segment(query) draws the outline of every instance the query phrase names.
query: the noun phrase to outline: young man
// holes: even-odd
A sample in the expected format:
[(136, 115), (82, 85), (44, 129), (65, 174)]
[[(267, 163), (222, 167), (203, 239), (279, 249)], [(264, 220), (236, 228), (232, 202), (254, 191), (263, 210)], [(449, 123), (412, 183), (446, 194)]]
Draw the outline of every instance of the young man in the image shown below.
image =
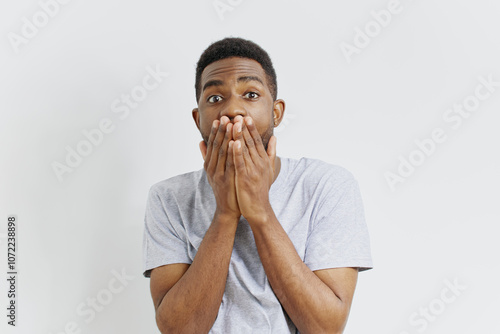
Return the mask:
[(200, 148), (204, 161), (204, 169), (164, 180), (152, 186), (147, 203), (144, 236), (144, 275), (151, 278), (151, 292), (156, 312), (156, 322), (162, 333), (314, 333), (342, 333), (347, 320), (356, 284), (358, 271), (372, 268), (369, 239), (357, 183), (351, 174), (343, 168), (312, 159), (290, 159), (276, 156), (276, 140), (272, 130), (281, 123), (286, 104), (277, 97), (276, 75), (268, 54), (253, 42), (237, 38), (227, 38), (210, 45), (200, 57), (196, 72), (196, 96), (199, 106), (191, 112), (203, 139)]

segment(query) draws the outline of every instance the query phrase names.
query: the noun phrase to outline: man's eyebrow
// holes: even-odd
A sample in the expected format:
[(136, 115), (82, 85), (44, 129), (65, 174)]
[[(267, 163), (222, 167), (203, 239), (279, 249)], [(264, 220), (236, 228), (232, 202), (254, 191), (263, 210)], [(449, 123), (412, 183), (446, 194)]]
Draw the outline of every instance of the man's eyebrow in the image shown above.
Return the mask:
[(264, 85), (264, 83), (259, 77), (255, 76), (242, 76), (237, 79), (238, 82), (258, 81), (260, 83), (263, 85)]
[[(238, 82), (243, 82), (256, 81), (264, 85), (264, 82), (259, 77), (255, 76), (242, 76), (237, 79)], [(202, 91), (203, 91), (208, 88), (214, 86), (220, 86), (224, 85), (224, 82), (221, 80), (208, 80), (203, 86)]]
[(222, 86), (224, 84), (222, 80), (210, 80), (205, 83), (202, 90), (203, 91), (207, 88), (214, 86)]

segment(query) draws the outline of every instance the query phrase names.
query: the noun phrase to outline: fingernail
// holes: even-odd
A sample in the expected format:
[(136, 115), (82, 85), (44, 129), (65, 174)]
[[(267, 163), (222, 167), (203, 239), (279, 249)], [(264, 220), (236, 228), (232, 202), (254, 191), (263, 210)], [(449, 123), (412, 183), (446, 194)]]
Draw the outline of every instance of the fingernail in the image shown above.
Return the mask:
[(247, 118), (246, 121), (248, 122), (245, 122), (249, 125), (253, 125), (251, 124), (253, 123), (251, 118)]

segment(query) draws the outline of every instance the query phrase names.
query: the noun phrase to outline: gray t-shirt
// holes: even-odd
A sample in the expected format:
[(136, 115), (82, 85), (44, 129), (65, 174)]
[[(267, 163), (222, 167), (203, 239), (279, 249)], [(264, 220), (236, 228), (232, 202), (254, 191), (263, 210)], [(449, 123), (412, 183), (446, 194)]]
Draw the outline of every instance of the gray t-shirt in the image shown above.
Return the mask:
[[(358, 267), (360, 271), (372, 268), (369, 237), (364, 215), (362, 201), (357, 183), (352, 174), (343, 168), (314, 159), (303, 158), (299, 160), (281, 157), (281, 171), (269, 191), (270, 202), (276, 216), (291, 240), (297, 252), (304, 262), (312, 271), (329, 268)], [(150, 190), (146, 211), (143, 248), (144, 263), (144, 276), (149, 277), (151, 269), (164, 265), (176, 263), (192, 263), (201, 242), (212, 220), (215, 209), (215, 199), (204, 169), (176, 176), (153, 185)], [(242, 216), (237, 228), (224, 295), (217, 318), (209, 333), (299, 333), (288, 316), (271, 288), (259, 257), (251, 229), (247, 221)]]

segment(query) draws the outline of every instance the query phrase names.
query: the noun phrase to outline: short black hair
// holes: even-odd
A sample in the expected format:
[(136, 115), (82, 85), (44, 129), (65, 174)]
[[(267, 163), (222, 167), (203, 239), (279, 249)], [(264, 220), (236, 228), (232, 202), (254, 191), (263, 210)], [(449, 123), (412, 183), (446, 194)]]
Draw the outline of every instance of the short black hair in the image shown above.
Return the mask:
[(201, 76), (204, 69), (213, 62), (232, 57), (239, 57), (252, 59), (256, 61), (261, 65), (267, 76), (268, 86), (274, 101), (277, 99), (277, 77), (271, 60), (267, 52), (254, 42), (240, 38), (228, 37), (213, 43), (203, 52), (197, 64), (195, 85), (196, 97), (196, 101), (199, 101), (201, 93)]

